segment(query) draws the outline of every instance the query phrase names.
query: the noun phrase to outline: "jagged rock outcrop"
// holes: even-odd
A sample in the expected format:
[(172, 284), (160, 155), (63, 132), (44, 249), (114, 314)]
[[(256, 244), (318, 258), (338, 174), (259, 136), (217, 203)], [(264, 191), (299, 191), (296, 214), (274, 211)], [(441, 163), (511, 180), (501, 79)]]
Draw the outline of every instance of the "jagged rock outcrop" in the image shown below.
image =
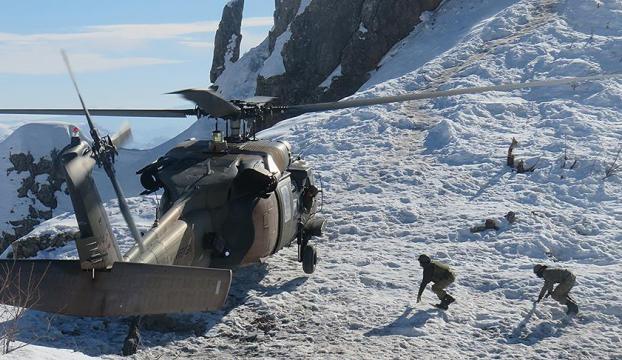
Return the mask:
[(231, 0), (225, 6), (223, 10), (223, 15), (215, 36), (214, 51), (214, 55), (209, 79), (213, 82), (220, 76), (228, 64), (236, 62), (239, 58), (240, 49), (240, 45), (242, 37), (241, 32), (241, 24), (244, 5), (244, 0)]
[(303, 103), (336, 100), (354, 93), (368, 78), (369, 71), (374, 70), (384, 55), (400, 40), (410, 33), (416, 24), (420, 22), (419, 17), (423, 11), (435, 9), (441, 0), (356, 0), (335, 2), (330, 0), (313, 0), (305, 10), (290, 23), (291, 38), (284, 45), (281, 53), (285, 70), (284, 74), (269, 78), (258, 77), (256, 94), (280, 97), (284, 103)]
[(300, 8), (301, 0), (275, 0), (274, 25), (268, 35), (269, 44), (268, 48), (270, 53), (272, 53), (274, 49), (277, 38), (285, 32), (297, 14)]
[(80, 231), (73, 231), (75, 232), (70, 232), (54, 234), (44, 234), (28, 236), (22, 238), (12, 243), (10, 252), (7, 256), (7, 258), (24, 259), (36, 256), (40, 250), (47, 250), (64, 246), (69, 242), (74, 241), (80, 238)]
[[(13, 167), (6, 169), (6, 177), (13, 173), (20, 174), (25, 173), (21, 180), (21, 184), (17, 189), (17, 198), (28, 198), (32, 203), (28, 208), (28, 212), (23, 218), (16, 220), (9, 220), (8, 224), (12, 227), (13, 233), (2, 231), (0, 234), (0, 252), (4, 250), (9, 244), (30, 232), (34, 227), (42, 222), (51, 218), (58, 204), (57, 200), (56, 193), (60, 191), (64, 181), (61, 175), (55, 170), (52, 159), (57, 157), (58, 152), (54, 148), (48, 157), (40, 157), (37, 161), (31, 153), (20, 153), (10, 154), (8, 159)], [(34, 205), (38, 200), (41, 205), (38, 210)], [(47, 209), (40, 209), (44, 207)]]
[[(283, 103), (290, 104), (337, 100), (352, 94), (366, 82), (371, 71), (375, 70), (383, 57), (394, 45), (409, 34), (420, 21), (421, 14), (439, 6), (441, 0), (355, 0), (343, 1), (321, 0), (276, 0), (275, 23), (267, 38), (268, 56), (264, 56), (262, 51), (250, 51), (216, 82), (225, 96), (235, 97), (257, 95), (275, 96)], [(253, 86), (239, 86), (239, 74), (244, 71), (255, 74)], [(244, 67), (251, 61), (241, 61), (253, 56), (255, 61), (264, 62), (261, 71)], [(237, 80), (236, 87), (255, 90), (253, 94), (240, 94), (226, 85)]]

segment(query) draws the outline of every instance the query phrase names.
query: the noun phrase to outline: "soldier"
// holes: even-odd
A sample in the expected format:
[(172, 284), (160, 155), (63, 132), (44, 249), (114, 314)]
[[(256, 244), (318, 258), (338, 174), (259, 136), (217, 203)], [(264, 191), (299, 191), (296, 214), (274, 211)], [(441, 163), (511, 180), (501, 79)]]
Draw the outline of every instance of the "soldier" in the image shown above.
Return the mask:
[(418, 260), (421, 266), (424, 270), (422, 279), (417, 298), (417, 303), (421, 302), (421, 296), (428, 283), (433, 282), (432, 290), (438, 297), (442, 302), (434, 306), (444, 310), (448, 310), (448, 305), (456, 300), (450, 295), (446, 293), (444, 289), (454, 282), (455, 278), (454, 273), (450, 270), (448, 265), (436, 261), (432, 261), (429, 256), (424, 254), (419, 256)]
[[(561, 304), (567, 305), (567, 314), (574, 314), (578, 313), (578, 307), (576, 303), (569, 295), (569, 293), (575, 283), (575, 276), (569, 270), (558, 268), (548, 268), (546, 265), (536, 264), (533, 269), (534, 273), (540, 278), (544, 278), (545, 282), (535, 303), (541, 302), (542, 298), (550, 296)], [(558, 283), (559, 284), (553, 289), (554, 285)]]

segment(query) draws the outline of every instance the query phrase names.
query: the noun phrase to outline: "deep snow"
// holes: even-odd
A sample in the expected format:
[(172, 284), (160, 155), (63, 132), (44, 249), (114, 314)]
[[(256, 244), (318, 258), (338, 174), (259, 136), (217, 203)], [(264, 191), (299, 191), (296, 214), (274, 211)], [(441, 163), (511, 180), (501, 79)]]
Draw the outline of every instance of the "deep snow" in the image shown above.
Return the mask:
[[(622, 79), (545, 89), (475, 95), (307, 115), (285, 121), (260, 135), (289, 141), (314, 165), (324, 184), (324, 214), (329, 220), (325, 237), (316, 242), (321, 257), (315, 274), (306, 277), (295, 259), (295, 248), (286, 249), (259, 265), (238, 270), (227, 306), (220, 312), (171, 317), (177, 332), (143, 331), (144, 343), (136, 358), (178, 357), (217, 358), (476, 358), (621, 358), (622, 310), (622, 174), (603, 178), (622, 141)], [(355, 97), (385, 95), (438, 87), (442, 89), (550, 77), (590, 75), (599, 72), (622, 72), (622, 1), (579, 0), (547, 1), (476, 0), (468, 2), (447, 1), (386, 57), (382, 66)], [(35, 343), (10, 354), (7, 358), (95, 357), (116, 358), (127, 329), (121, 320), (54, 317), (48, 330), (48, 314), (28, 312), (20, 339)], [(574, 319), (566, 318), (563, 307), (549, 299), (533, 308), (532, 303), (543, 283), (530, 272), (534, 262), (569, 268), (578, 276), (573, 292), (582, 312)], [(448, 289), (458, 300), (446, 313), (431, 307), (436, 299), (428, 289), (421, 304), (414, 303), (421, 273), (415, 258), (422, 252), (447, 263), (457, 271), (457, 281)], [(534, 173), (518, 174), (505, 167), (505, 158), (512, 136), (519, 140), (516, 157), (537, 164)], [(488, 218), (498, 219), (501, 229), (472, 234), (469, 229)], [(135, 212), (153, 207), (153, 197), (129, 202)], [(516, 211), (517, 223), (509, 224), (501, 218), (509, 211)], [(67, 216), (43, 224), (49, 229)], [(148, 215), (139, 221), (148, 225)]]

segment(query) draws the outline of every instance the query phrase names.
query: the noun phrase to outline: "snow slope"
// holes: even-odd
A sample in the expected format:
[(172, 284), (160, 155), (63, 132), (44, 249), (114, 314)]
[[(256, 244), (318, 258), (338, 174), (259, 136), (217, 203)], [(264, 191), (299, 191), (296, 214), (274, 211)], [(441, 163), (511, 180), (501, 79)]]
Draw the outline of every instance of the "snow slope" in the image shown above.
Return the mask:
[[(167, 327), (177, 331), (161, 332), (153, 325), (143, 330), (144, 342), (136, 358), (178, 357), (215, 358), (548, 358), (552, 359), (621, 358), (622, 322), (622, 174), (604, 178), (622, 140), (622, 79), (563, 87), (458, 97), (317, 114), (288, 119), (261, 135), (290, 141), (315, 167), (324, 182), (324, 214), (329, 220), (325, 236), (317, 242), (321, 260), (315, 273), (307, 278), (295, 260), (296, 248), (285, 249), (262, 264), (238, 270), (227, 306), (219, 312), (170, 317)], [(395, 94), (427, 88), (448, 88), (552, 77), (589, 75), (598, 72), (622, 72), (622, 1), (564, 0), (475, 0), (468, 2), (449, 0), (399, 45), (356, 97)], [(113, 358), (119, 353), (126, 329), (122, 320), (54, 317), (48, 330), (48, 315), (29, 311), (20, 340), (36, 344), (11, 353), (7, 358), (46, 358), (46, 347), (56, 347), (63, 354)], [(563, 307), (549, 299), (533, 308), (532, 303), (543, 283), (531, 271), (534, 262), (566, 267), (578, 276), (573, 292), (581, 311), (577, 318), (567, 319)], [(427, 289), (421, 304), (414, 303), (421, 273), (416, 258), (422, 252), (449, 264), (457, 273), (457, 281), (448, 289), (458, 300), (446, 313), (432, 307), (436, 297)], [(533, 173), (517, 174), (504, 165), (511, 137), (518, 139), (517, 158), (537, 166)], [(497, 219), (501, 228), (473, 234), (468, 230), (488, 218)], [(516, 212), (517, 223), (509, 224), (502, 217), (509, 211)]]

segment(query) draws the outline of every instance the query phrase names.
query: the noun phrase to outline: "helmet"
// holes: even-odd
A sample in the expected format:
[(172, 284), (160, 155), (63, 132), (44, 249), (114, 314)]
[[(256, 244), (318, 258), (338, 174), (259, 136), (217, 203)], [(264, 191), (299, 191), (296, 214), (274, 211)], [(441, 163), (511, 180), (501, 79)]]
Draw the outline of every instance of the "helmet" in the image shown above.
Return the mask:
[(430, 263), (431, 260), (429, 256), (424, 254), (423, 254), (418, 257), (418, 261), (425, 264)]
[(535, 266), (534, 264), (533, 270), (534, 274), (538, 274), (539, 273), (547, 267), (545, 265), (537, 264)]

